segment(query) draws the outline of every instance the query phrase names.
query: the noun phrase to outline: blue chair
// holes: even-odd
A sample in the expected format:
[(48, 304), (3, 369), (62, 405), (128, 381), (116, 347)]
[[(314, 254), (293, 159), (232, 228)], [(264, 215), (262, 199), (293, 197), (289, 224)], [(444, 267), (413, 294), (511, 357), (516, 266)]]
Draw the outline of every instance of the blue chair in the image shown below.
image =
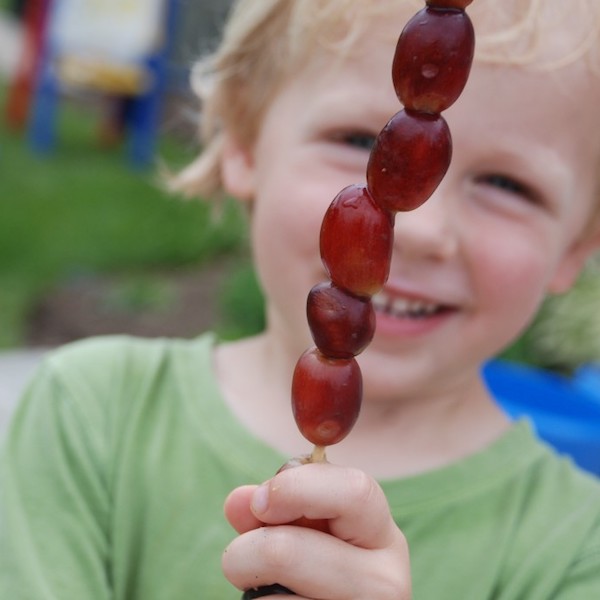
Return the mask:
[(499, 404), (511, 418), (528, 417), (540, 438), (546, 441), (560, 453), (568, 455), (582, 468), (600, 476), (600, 366), (588, 365), (582, 367), (571, 378), (529, 366), (500, 360), (489, 361), (482, 372), (487, 385)]

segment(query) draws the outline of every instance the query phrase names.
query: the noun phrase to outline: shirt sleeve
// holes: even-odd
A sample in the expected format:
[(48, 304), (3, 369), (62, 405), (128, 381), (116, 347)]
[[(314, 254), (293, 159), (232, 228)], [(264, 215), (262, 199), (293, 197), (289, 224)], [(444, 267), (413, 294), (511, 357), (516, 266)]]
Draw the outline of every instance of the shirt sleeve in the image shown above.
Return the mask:
[(100, 409), (86, 409), (85, 388), (62, 376), (49, 359), (34, 378), (17, 409), (3, 445), (0, 463), (0, 597), (15, 600), (112, 600), (109, 554), (109, 494), (106, 470), (106, 442), (102, 440), (107, 426), (99, 419)]

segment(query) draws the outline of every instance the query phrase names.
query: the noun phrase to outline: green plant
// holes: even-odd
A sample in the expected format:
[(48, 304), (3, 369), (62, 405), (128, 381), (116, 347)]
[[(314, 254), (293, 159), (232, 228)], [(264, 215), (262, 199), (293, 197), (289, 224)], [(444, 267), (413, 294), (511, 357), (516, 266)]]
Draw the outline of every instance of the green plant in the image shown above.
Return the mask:
[(220, 300), (222, 320), (217, 329), (221, 337), (225, 339), (234, 339), (258, 333), (263, 330), (265, 325), (264, 304), (264, 298), (254, 270), (250, 263), (241, 263), (237, 270), (233, 273), (220, 291)]
[[(128, 164), (124, 148), (108, 150), (98, 146), (96, 133), (99, 117), (97, 111), (80, 103), (65, 102), (60, 116), (58, 145), (54, 152), (44, 157), (36, 156), (29, 147), (24, 132), (9, 131), (4, 123), (0, 124), (0, 175), (2, 182), (0, 191), (0, 310), (3, 322), (0, 335), (0, 347), (21, 345), (29, 309), (47, 288), (77, 273), (101, 272), (105, 273), (138, 272), (197, 265), (223, 255), (237, 254), (245, 237), (245, 216), (235, 202), (225, 202), (218, 215), (210, 203), (199, 201), (183, 201), (164, 190), (155, 170), (135, 171)], [(174, 169), (188, 162), (198, 150), (175, 139), (162, 136), (159, 151), (161, 158)]]

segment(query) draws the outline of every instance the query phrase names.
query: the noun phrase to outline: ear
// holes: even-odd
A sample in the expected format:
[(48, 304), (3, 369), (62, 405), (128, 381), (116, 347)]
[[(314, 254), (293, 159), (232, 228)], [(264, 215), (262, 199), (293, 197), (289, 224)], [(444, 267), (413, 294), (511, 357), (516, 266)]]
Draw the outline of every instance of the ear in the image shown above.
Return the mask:
[(561, 294), (566, 292), (573, 286), (584, 267), (587, 261), (600, 247), (600, 228), (596, 228), (593, 232), (578, 239), (563, 257), (557, 268), (555, 273), (548, 286), (548, 291), (553, 294)]
[(249, 201), (253, 199), (255, 191), (254, 178), (254, 169), (253, 156), (249, 149), (244, 146), (230, 135), (226, 135), (223, 146), (221, 158), (221, 174), (224, 190), (229, 194), (241, 201)]

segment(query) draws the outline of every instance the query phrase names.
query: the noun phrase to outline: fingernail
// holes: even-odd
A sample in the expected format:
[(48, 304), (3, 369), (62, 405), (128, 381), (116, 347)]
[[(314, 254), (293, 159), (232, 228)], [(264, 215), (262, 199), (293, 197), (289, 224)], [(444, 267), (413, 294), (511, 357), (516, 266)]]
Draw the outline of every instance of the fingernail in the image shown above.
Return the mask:
[(270, 483), (266, 482), (259, 486), (255, 491), (253, 495), (252, 502), (252, 509), (254, 513), (258, 515), (262, 514), (266, 511), (268, 507), (269, 493), (269, 487)]

